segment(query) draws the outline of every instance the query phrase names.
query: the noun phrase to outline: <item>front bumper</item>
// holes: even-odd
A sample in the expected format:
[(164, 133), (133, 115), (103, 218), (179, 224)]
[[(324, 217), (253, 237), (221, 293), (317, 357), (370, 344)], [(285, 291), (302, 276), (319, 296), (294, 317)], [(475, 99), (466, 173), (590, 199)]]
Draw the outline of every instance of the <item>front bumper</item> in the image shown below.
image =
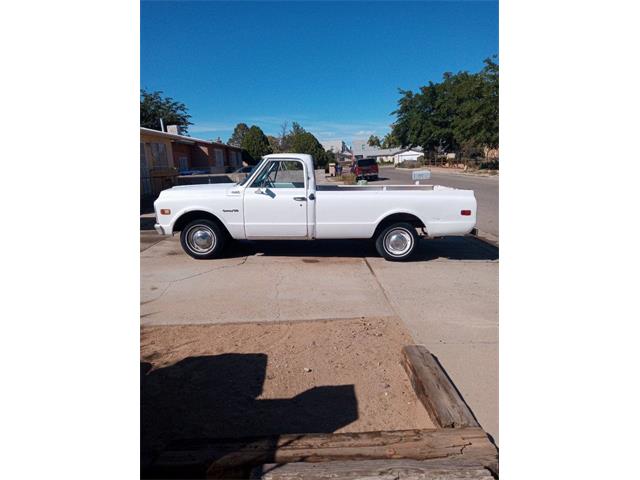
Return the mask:
[(156, 231), (159, 235), (168, 235), (168, 233), (166, 233), (164, 229), (161, 225), (156, 223), (154, 226), (154, 227)]

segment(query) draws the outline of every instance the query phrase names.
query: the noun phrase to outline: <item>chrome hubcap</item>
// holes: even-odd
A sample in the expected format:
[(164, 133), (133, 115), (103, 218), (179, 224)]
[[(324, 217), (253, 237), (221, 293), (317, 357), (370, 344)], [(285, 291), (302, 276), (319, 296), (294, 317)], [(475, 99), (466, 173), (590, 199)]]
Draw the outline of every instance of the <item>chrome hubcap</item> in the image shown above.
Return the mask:
[(386, 250), (392, 255), (397, 256), (401, 256), (407, 253), (413, 247), (413, 238), (411, 234), (404, 229), (395, 229), (388, 232), (385, 236), (384, 242)]
[(216, 241), (215, 233), (208, 227), (203, 225), (198, 225), (191, 228), (187, 234), (187, 242), (192, 250), (198, 253), (208, 253), (215, 247)]

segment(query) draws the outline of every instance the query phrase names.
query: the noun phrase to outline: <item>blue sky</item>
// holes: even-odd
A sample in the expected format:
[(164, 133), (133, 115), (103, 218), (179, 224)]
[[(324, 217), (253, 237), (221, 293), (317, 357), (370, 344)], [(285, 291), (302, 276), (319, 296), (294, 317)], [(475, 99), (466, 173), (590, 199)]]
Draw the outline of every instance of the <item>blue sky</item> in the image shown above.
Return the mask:
[(484, 58), (498, 53), (498, 2), (211, 2), (141, 1), (141, 88), (159, 90), (187, 105), (192, 116), (191, 136), (209, 139), (220, 136), (226, 142), (237, 122), (259, 125), (267, 134), (276, 135), (283, 121), (297, 121), (321, 140), (365, 138), (372, 134), (383, 135), (389, 131), (400, 88), (414, 90), (432, 80), (437, 82), (445, 71), (479, 70)]

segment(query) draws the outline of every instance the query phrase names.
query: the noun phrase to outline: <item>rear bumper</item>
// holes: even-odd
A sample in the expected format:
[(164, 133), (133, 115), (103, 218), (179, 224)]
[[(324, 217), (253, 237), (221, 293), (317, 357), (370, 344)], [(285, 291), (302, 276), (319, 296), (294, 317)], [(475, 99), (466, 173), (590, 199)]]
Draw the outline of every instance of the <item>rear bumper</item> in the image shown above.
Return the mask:
[(475, 227), (475, 219), (470, 220), (454, 221), (449, 221), (439, 222), (441, 221), (430, 222), (425, 226), (429, 237), (456, 236), (462, 236), (470, 234)]

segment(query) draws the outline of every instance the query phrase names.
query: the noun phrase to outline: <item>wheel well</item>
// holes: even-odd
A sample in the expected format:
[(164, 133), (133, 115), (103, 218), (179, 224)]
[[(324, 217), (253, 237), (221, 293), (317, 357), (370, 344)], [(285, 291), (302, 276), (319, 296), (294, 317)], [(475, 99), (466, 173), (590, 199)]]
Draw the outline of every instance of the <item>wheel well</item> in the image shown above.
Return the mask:
[(412, 225), (416, 228), (425, 228), (424, 223), (416, 216), (412, 214), (406, 213), (395, 213), (384, 218), (377, 226), (372, 238), (376, 238), (379, 233), (390, 225), (396, 223), (404, 222)]
[(178, 218), (175, 222), (173, 227), (173, 231), (176, 232), (180, 231), (189, 223), (195, 220), (206, 219), (216, 223), (228, 236), (230, 234), (224, 224), (214, 215), (208, 212), (204, 211), (191, 211), (185, 213)]

